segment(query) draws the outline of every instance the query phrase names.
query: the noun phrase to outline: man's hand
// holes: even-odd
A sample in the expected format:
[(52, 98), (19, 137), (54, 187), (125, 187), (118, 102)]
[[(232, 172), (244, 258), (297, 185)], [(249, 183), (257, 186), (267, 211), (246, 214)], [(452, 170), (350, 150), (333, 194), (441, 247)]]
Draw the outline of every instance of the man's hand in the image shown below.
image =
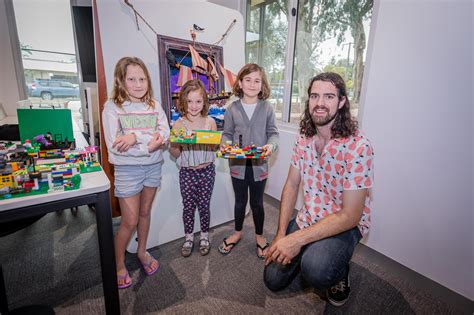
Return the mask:
[(266, 156), (271, 156), (273, 152), (273, 145), (271, 144), (267, 144), (262, 147), (264, 151)]
[(112, 145), (112, 148), (116, 148), (117, 151), (121, 153), (128, 151), (132, 146), (136, 144), (136, 136), (133, 132), (131, 134), (120, 136), (116, 138)]
[(158, 132), (154, 134), (152, 138), (148, 144), (148, 151), (151, 153), (159, 149), (159, 148), (163, 143), (163, 138)]
[(272, 261), (284, 265), (290, 264), (292, 259), (299, 253), (301, 249), (301, 245), (299, 245), (294, 238), (294, 233), (281, 237), (277, 235), (273, 241), (271, 246), (267, 252), (265, 261), (265, 265), (269, 265)]

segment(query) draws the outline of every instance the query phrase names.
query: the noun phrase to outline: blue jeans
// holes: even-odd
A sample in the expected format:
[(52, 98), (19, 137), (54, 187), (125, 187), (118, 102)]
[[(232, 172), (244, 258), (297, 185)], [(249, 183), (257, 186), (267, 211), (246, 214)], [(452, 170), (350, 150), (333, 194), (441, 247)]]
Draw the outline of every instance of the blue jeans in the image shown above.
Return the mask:
[[(273, 262), (266, 266), (264, 272), (264, 283), (270, 290), (275, 291), (281, 290), (287, 287), (300, 271), (303, 278), (316, 289), (320, 291), (324, 291), (337, 283), (348, 273), (349, 263), (353, 254), (354, 249), (362, 237), (360, 230), (356, 227), (349, 230), (333, 236), (305, 245), (297, 256), (292, 259), (291, 264), (287, 265), (283, 265)], [(286, 236), (300, 229), (293, 218), (287, 227)]]

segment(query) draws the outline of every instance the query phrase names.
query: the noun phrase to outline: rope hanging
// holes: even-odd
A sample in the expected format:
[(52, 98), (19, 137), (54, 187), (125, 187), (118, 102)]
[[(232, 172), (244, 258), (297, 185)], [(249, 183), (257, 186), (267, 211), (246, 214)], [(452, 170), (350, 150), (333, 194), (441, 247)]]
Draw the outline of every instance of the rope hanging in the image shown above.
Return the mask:
[(140, 30), (138, 20), (138, 18), (139, 16), (141, 20), (156, 34), (154, 35), (158, 35), (158, 34), (148, 22), (143, 18), (139, 12), (135, 10), (134, 6), (131, 4), (129, 0), (124, 0), (125, 4), (129, 6), (134, 12), (135, 17), (136, 21), (137, 29)]
[[(133, 10), (135, 17), (137, 28), (139, 31), (140, 29), (138, 19), (139, 18), (156, 34), (154, 35), (158, 35), (157, 31), (149, 24), (146, 20), (134, 7), (130, 2), (130, 0), (124, 0), (125, 4), (131, 8)], [(229, 26), (225, 32), (218, 41), (211, 45), (217, 45), (221, 43), (228, 35), (231, 30), (235, 25), (237, 21), (234, 19)]]

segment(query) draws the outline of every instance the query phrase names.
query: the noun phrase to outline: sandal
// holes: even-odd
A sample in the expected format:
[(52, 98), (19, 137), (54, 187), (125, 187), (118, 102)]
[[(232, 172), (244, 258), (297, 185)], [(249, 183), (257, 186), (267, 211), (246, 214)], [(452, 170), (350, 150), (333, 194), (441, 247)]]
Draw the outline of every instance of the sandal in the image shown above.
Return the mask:
[[(132, 279), (129, 275), (128, 270), (125, 275), (118, 275), (117, 273), (117, 279), (118, 289), (124, 289), (130, 287), (132, 284)], [(129, 279), (129, 282), (127, 282), (127, 279)]]
[[(235, 246), (240, 242), (240, 239), (237, 241), (233, 243), (227, 243), (227, 238), (224, 238), (223, 242), (221, 244), (218, 248), (219, 252), (222, 254), (226, 255), (230, 253)], [(229, 247), (230, 245), (230, 249)]]
[[(257, 250), (257, 257), (261, 259), (265, 259), (265, 255), (263, 254), (264, 250), (268, 248), (270, 245), (267, 241), (264, 246), (260, 246), (258, 243), (256, 244)], [(262, 254), (259, 253), (259, 250), (261, 250)]]
[(200, 248), (200, 252), (201, 256), (204, 256), (208, 254), (210, 250), (210, 243), (208, 238), (202, 238), (204, 239), (200, 239), (200, 243), (199, 244)]
[[(139, 259), (142, 266), (146, 275), (149, 276), (150, 276), (157, 272), (160, 266), (158, 261), (148, 252), (146, 252), (147, 257), (149, 257), (150, 258), (147, 263), (144, 263)], [(156, 265), (155, 266), (155, 267), (152, 266)]]
[(184, 257), (189, 257), (191, 255), (194, 245), (193, 241), (189, 240), (186, 240), (183, 244), (183, 245), (181, 249), (181, 255)]

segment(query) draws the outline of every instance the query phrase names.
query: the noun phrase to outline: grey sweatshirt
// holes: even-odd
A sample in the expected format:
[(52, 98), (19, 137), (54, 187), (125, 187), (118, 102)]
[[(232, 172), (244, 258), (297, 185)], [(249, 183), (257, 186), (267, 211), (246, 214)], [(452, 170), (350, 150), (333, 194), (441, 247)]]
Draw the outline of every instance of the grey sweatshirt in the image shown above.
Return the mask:
[[(272, 144), (274, 153), (278, 147), (279, 133), (275, 121), (275, 115), (272, 107), (267, 101), (259, 100), (251, 119), (249, 120), (240, 100), (235, 101), (226, 109), (224, 117), (224, 130), (222, 134), (222, 138), (221, 143), (225, 144), (229, 140), (234, 144), (240, 145), (239, 138), (242, 138), (242, 146), (251, 145), (262, 146), (266, 144)], [(252, 159), (253, 172), (255, 181), (260, 181), (268, 178), (268, 161), (263, 159)], [(229, 163), (231, 176), (240, 179), (244, 179), (245, 175), (246, 159), (229, 159)]]

